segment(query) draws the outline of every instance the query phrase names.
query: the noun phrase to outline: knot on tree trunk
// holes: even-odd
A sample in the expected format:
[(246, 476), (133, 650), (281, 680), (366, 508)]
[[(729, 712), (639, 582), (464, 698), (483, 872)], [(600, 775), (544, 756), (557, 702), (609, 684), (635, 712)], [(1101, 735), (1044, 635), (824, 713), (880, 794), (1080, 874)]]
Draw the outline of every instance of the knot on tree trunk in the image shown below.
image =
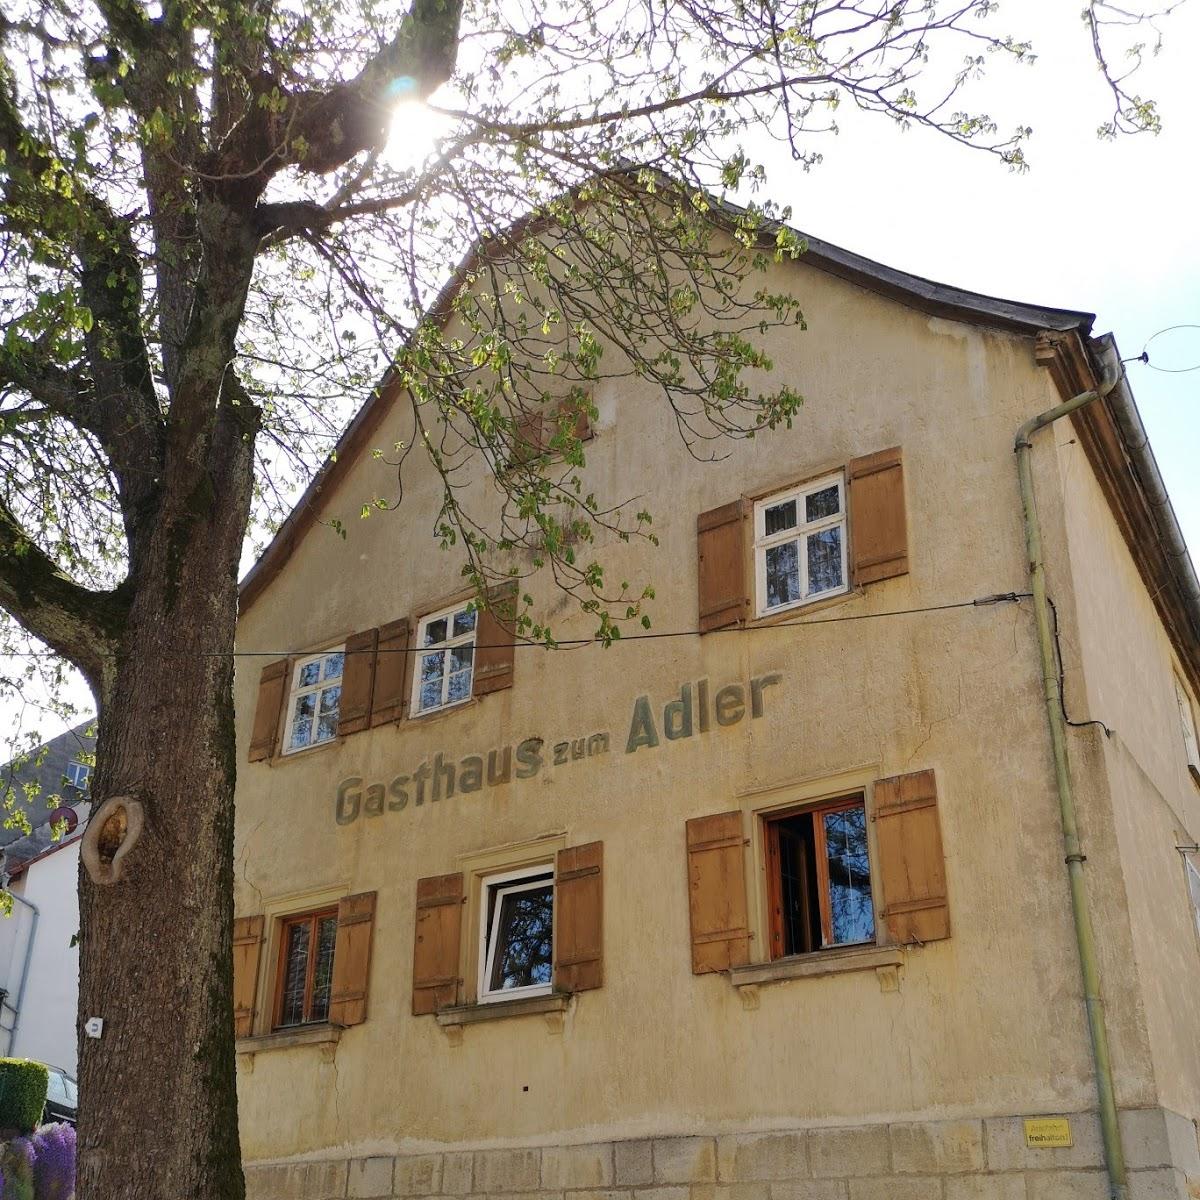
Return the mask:
[(144, 824), (144, 812), (142, 804), (132, 796), (118, 795), (106, 799), (92, 815), (81, 842), (81, 859), (92, 881), (101, 885), (115, 884), (122, 876), (125, 858), (138, 840)]

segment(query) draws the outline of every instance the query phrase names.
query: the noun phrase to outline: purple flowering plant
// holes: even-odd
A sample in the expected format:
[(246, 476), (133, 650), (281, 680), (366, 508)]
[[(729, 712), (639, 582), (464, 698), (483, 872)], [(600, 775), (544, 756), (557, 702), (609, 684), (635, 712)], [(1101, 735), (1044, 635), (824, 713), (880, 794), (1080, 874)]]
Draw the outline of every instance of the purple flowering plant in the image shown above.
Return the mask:
[(15, 1138), (0, 1147), (0, 1200), (72, 1200), (75, 1191), (76, 1141), (75, 1129), (66, 1124), (53, 1123), (43, 1126), (30, 1135)]

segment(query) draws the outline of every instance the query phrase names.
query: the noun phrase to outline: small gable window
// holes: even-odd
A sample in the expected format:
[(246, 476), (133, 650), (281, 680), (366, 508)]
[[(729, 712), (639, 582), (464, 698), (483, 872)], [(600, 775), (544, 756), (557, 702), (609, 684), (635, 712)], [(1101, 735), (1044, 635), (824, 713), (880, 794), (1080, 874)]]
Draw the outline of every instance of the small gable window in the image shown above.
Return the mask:
[(476, 638), (476, 612), (465, 602), (457, 606), (431, 614), (420, 620), (417, 631), (417, 664), (414, 672), (411, 712), (416, 716), (454, 706), (471, 698)]
[(331, 740), (337, 735), (344, 663), (344, 650), (339, 647), (300, 659), (295, 665), (289, 703), (284, 753), (290, 753)]
[(89, 784), (92, 766), (75, 761), (70, 761), (66, 769), (65, 776), (68, 784), (81, 792), (87, 792)]

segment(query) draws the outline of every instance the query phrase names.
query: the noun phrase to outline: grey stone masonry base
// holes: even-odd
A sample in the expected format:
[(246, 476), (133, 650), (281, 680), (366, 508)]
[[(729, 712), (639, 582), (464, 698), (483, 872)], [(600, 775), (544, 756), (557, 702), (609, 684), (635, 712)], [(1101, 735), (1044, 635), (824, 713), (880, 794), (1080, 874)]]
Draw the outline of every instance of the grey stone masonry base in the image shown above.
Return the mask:
[[(1108, 1200), (1096, 1114), (1070, 1113), (1073, 1146), (1051, 1149), (1027, 1146), (1022, 1116), (1009, 1116), (712, 1135), (664, 1137), (570, 1145), (485, 1150), (453, 1149), (434, 1153), (246, 1164), (247, 1200), (444, 1200), (503, 1196), (507, 1200)], [(1125, 1109), (1120, 1115), (1130, 1179), (1130, 1200), (1189, 1200), (1200, 1195), (1200, 1150), (1195, 1123), (1167, 1109)]]

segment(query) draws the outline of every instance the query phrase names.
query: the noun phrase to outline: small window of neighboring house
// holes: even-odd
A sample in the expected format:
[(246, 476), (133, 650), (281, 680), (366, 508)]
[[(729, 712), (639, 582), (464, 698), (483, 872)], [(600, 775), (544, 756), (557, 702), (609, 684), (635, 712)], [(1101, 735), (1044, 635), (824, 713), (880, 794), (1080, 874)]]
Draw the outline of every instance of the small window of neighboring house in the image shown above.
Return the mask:
[(290, 753), (331, 740), (337, 735), (344, 657), (343, 649), (339, 647), (300, 659), (294, 667), (287, 717), (284, 753)]
[(843, 475), (839, 473), (758, 501), (754, 507), (754, 548), (757, 616), (768, 615), (848, 590), (845, 487)]
[(417, 668), (414, 672), (411, 712), (416, 716), (453, 706), (471, 699), (476, 635), (476, 612), (464, 601), (461, 605), (426, 616), (418, 624), (416, 644), (418, 651)]
[(867, 839), (867, 825), (863, 798), (855, 797), (763, 817), (767, 861), (771, 959), (875, 940), (875, 917)]
[(1185, 855), (1184, 860), (1190, 899), (1193, 910), (1193, 914), (1198, 936), (1200, 936), (1200, 869), (1193, 862), (1191, 858)]
[(542, 867), (526, 868), (488, 876), (481, 881), (479, 964), (479, 1002), (484, 1003), (550, 993), (552, 989), (553, 971), (554, 873), (551, 864)]
[(68, 783), (81, 792), (87, 792), (92, 767), (76, 761), (70, 761), (68, 765), (65, 774)]
[(328, 1021), (329, 1017), (338, 916), (336, 908), (287, 917), (282, 921), (277, 988), (277, 1000), (274, 1023), (275, 1029)]
[(1177, 701), (1185, 748), (1186, 762), (1195, 780), (1200, 784), (1200, 746), (1198, 742), (1197, 725), (1193, 706), (1183, 683), (1176, 677), (1174, 681)]

